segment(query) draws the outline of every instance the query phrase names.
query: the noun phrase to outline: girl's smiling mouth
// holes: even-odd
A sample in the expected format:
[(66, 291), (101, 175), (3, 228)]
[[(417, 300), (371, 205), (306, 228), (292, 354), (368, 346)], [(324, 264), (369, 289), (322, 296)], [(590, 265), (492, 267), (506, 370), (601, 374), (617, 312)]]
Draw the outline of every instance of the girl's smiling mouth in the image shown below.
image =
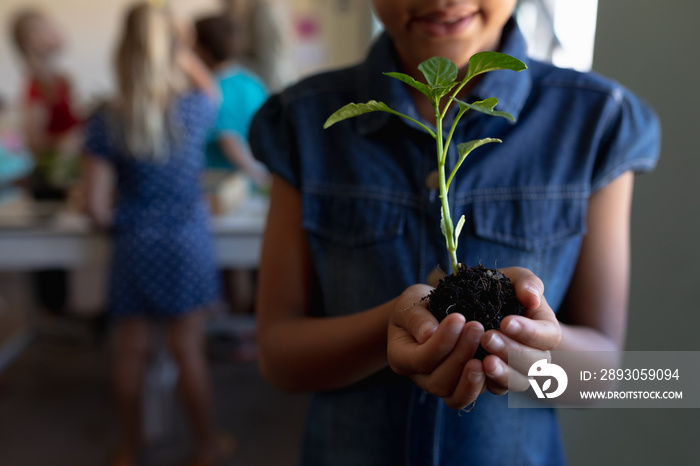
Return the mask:
[(436, 37), (447, 37), (457, 35), (467, 29), (474, 19), (477, 13), (451, 13), (438, 11), (414, 17), (411, 22), (423, 33), (429, 36)]

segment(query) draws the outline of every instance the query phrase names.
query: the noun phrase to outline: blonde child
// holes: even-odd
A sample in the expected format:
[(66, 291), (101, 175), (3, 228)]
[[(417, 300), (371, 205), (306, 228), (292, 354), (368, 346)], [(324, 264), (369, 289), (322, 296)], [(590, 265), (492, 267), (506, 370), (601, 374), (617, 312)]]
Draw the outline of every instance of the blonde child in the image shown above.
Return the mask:
[[(204, 352), (203, 311), (219, 299), (219, 287), (208, 223), (209, 218), (199, 186), (199, 176), (204, 164), (203, 143), (216, 112), (212, 99), (213, 83), (185, 40), (177, 34), (175, 25), (167, 9), (143, 2), (131, 7), (126, 16), (117, 49), (115, 67), (118, 92), (114, 99), (90, 117), (86, 125), (85, 157), (88, 211), (95, 224), (111, 232), (113, 243), (109, 301), (109, 313), (115, 323), (114, 384), (123, 437), (115, 464), (134, 465), (140, 449), (139, 410), (145, 368), (152, 350), (153, 324), (161, 323), (165, 325), (167, 345), (179, 368), (179, 383), (194, 435), (197, 464), (210, 465), (219, 460), (223, 449), (214, 435), (208, 370)], [(116, 179), (116, 201), (112, 208), (111, 179)]]
[[(630, 209), (634, 172), (651, 170), (658, 156), (659, 128), (654, 112), (626, 89), (600, 76), (561, 69), (526, 58), (524, 40), (512, 16), (517, 0), (436, 1), (414, 0), (373, 0), (375, 11), (385, 28), (364, 62), (354, 67), (309, 78), (268, 100), (253, 122), (251, 140), (254, 152), (274, 173), (269, 217), (262, 257), (258, 295), (260, 367), (269, 380), (283, 388), (314, 391), (301, 456), (301, 465), (560, 465), (566, 463), (555, 413), (552, 409), (507, 409), (508, 351), (540, 350), (618, 351), (623, 345), (626, 324)], [(450, 205), (467, 219), (460, 241), (460, 261), (469, 265), (499, 265), (512, 280), (526, 315), (506, 317), (498, 330), (484, 331), (482, 325), (452, 313), (439, 324), (420, 301), (432, 288), (423, 284), (435, 266), (450, 270), (440, 227), (439, 197), (431, 180), (436, 169), (434, 141), (417, 126), (385, 113), (371, 113), (323, 130), (324, 119), (348, 102), (384, 101), (392, 108), (431, 125), (435, 112), (423, 96), (381, 72), (401, 71), (422, 80), (416, 66), (432, 56), (444, 56), (456, 63), (463, 77), (473, 53), (494, 49), (523, 59), (530, 69), (520, 73), (497, 71), (484, 76), (460, 96), (469, 102), (496, 95), (500, 109), (517, 117), (516, 125), (477, 113), (461, 121), (453, 136), (458, 141), (497, 136), (504, 142), (469, 156), (452, 182)], [(472, 359), (479, 343), (491, 354), (482, 360)], [(473, 412), (459, 412), (479, 397)], [(448, 153), (448, 166), (454, 166), (458, 153)]]

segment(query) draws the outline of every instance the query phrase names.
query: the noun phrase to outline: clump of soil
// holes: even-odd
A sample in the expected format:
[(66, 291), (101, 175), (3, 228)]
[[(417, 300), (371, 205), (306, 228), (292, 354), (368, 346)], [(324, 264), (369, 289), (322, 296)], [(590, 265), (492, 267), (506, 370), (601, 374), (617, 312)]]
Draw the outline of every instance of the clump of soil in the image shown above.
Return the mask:
[[(449, 313), (458, 312), (464, 315), (467, 321), (475, 320), (481, 323), (485, 330), (499, 329), (501, 320), (508, 315), (520, 315), (524, 314), (524, 309), (517, 299), (514, 288), (509, 278), (497, 270), (487, 268), (481, 265), (470, 267), (460, 264), (458, 273), (442, 278), (437, 286), (427, 297), (429, 309), (440, 323)], [(474, 357), (481, 360), (488, 354), (480, 345)]]

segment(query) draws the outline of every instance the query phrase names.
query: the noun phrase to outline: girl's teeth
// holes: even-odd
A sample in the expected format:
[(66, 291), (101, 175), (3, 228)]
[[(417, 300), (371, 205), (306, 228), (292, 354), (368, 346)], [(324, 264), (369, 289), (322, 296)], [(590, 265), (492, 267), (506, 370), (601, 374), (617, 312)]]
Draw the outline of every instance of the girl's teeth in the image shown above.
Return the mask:
[(456, 18), (454, 19), (442, 19), (444, 20), (438, 19), (433, 19), (432, 22), (439, 24), (450, 25), (455, 24), (462, 20), (462, 18)]

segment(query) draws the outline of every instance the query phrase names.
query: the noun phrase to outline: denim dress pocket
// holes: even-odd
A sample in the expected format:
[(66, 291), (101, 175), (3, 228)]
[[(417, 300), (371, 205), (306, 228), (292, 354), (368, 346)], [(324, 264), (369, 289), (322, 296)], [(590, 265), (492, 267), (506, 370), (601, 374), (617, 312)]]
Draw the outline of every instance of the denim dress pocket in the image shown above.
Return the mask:
[(403, 290), (405, 281), (401, 279), (401, 267), (406, 248), (405, 231), (407, 208), (401, 201), (388, 196), (377, 196), (359, 193), (351, 194), (337, 193), (304, 193), (303, 198), (303, 223), (321, 289), (325, 315), (341, 315), (368, 309), (394, 297)]
[[(576, 263), (582, 238), (586, 230), (585, 220), (587, 196), (583, 190), (569, 187), (545, 187), (541, 188), (491, 190), (473, 197), (473, 201), (467, 208), (472, 210), (473, 236), (467, 250), (468, 260), (491, 267), (521, 266), (530, 269), (545, 282), (545, 287), (563, 291), (557, 296), (547, 297), (552, 305), (552, 298), (557, 305), (562, 299)], [(562, 280), (566, 286), (550, 286)], [(480, 256), (472, 256), (469, 251), (478, 251)], [(563, 264), (567, 269), (561, 270)]]

